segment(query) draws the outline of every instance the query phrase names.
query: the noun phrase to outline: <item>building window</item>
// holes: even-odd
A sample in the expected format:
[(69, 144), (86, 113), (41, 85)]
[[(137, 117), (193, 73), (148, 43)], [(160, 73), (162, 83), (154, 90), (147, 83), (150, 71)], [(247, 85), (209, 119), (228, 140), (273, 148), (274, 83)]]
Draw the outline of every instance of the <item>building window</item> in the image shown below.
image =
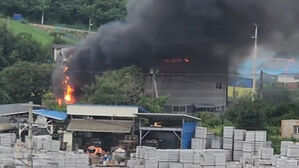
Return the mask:
[(295, 125), (297, 126), (294, 126), (294, 134), (299, 134), (299, 125)]
[(186, 112), (186, 106), (173, 106), (173, 112)]
[(173, 112), (179, 112), (179, 106), (173, 106)]
[(196, 111), (199, 112), (215, 112), (216, 111), (216, 107), (209, 107), (203, 108), (205, 107), (203, 107), (196, 108)]
[(222, 83), (216, 83), (216, 89), (222, 89)]

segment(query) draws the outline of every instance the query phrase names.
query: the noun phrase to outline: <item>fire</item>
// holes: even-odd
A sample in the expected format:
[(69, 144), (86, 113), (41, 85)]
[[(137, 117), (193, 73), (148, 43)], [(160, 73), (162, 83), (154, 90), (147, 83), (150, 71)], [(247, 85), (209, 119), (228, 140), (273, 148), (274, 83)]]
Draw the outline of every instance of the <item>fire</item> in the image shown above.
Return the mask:
[(64, 98), (66, 104), (74, 104), (75, 103), (75, 99), (73, 95), (74, 89), (69, 85), (67, 85), (67, 87), (65, 91)]
[(58, 105), (61, 106), (62, 104), (62, 99), (60, 97), (58, 100)]
[[(75, 90), (71, 85), (70, 82), (70, 77), (68, 76), (68, 72), (69, 68), (70, 67), (66, 66), (63, 68), (64, 78), (62, 83), (64, 90), (64, 97), (63, 97), (65, 105), (66, 104), (74, 104), (76, 102), (75, 98), (73, 94)], [(58, 101), (58, 105), (61, 106), (62, 102), (62, 98), (59, 98)]]
[(171, 59), (164, 59), (163, 62), (166, 63), (175, 63), (173, 64), (178, 63), (190, 63), (190, 59), (188, 58), (182, 58), (184, 59), (180, 58), (173, 58)]

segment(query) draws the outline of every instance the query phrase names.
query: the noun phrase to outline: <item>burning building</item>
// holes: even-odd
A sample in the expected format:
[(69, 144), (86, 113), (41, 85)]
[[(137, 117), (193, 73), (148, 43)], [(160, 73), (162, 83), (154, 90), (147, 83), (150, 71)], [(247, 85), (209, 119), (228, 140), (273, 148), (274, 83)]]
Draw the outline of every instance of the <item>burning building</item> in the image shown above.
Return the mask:
[[(65, 65), (57, 67), (53, 75), (53, 88), (57, 97), (65, 97), (68, 89), (75, 98), (80, 95), (80, 87), (92, 81), (94, 74), (110, 69), (114, 69), (132, 65), (136, 65), (144, 69), (148, 73), (146, 91), (151, 92), (152, 81), (156, 81), (157, 94), (161, 95), (170, 94), (171, 98), (168, 103), (174, 111), (188, 109), (189, 105), (193, 105), (199, 109), (205, 108), (212, 109), (225, 109), (226, 103), (226, 83), (229, 75), (228, 71), (230, 64), (237, 62), (250, 55), (253, 42), (252, 35), (254, 31), (254, 24), (257, 23), (259, 27), (259, 46), (278, 55), (287, 55), (298, 53), (299, 32), (296, 19), (299, 13), (296, 7), (299, 1), (293, 0), (274, 0), (270, 1), (248, 0), (242, 1), (234, 0), (136, 0), (129, 0), (127, 7), (127, 16), (124, 21), (117, 21), (100, 26), (99, 31), (76, 45), (76, 49), (67, 63), (68, 70), (64, 72)], [(149, 72), (151, 68), (158, 69), (159, 73), (155, 73), (155, 79)]]

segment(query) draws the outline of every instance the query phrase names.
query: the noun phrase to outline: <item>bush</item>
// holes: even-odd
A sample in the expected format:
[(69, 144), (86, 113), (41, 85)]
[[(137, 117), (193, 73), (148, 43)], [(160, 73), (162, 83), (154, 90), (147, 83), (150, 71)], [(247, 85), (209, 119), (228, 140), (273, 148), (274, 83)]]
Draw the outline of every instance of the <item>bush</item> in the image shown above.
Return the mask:
[(222, 116), (209, 112), (204, 112), (200, 114), (200, 118), (202, 119), (202, 125), (207, 127), (214, 128), (223, 124), (223, 121)]

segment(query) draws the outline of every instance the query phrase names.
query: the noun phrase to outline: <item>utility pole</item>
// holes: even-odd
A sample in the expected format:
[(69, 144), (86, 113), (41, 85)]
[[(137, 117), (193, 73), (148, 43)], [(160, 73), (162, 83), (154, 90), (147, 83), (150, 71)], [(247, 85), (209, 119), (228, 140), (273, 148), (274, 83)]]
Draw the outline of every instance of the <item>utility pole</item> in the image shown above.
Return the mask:
[(237, 68), (235, 65), (234, 79), (233, 93), (233, 98), (237, 97), (236, 96), (236, 92), (237, 78)]
[(88, 31), (91, 32), (92, 25), (91, 18), (90, 16), (89, 19), (89, 24)]
[(252, 101), (254, 101), (254, 96), (256, 92), (256, 66), (257, 50), (258, 49), (257, 46), (258, 35), (257, 37), (258, 31), (258, 26), (255, 22), (255, 33), (254, 37), (251, 37), (255, 40), (254, 43), (253, 58), (253, 80), (252, 95)]
[(158, 92), (156, 80), (156, 72), (153, 67), (152, 69), (151, 67), (150, 73), (152, 76), (152, 84), (155, 95), (155, 99), (156, 98), (160, 97), (158, 96)]
[(29, 168), (33, 168), (33, 157), (32, 159), (33, 151), (33, 142), (32, 138), (33, 134), (32, 136), (33, 132), (32, 134), (33, 130), (32, 132), (33, 119), (33, 115), (32, 111), (33, 109), (33, 105), (32, 101), (30, 101), (28, 106), (29, 108), (29, 129), (28, 133), (29, 143), (29, 149), (28, 160), (28, 164)]
[(43, 6), (42, 11), (41, 23), (43, 26), (44, 22), (44, 8)]
[(260, 80), (260, 94), (259, 92), (260, 96), (261, 100), (263, 97), (263, 72), (261, 69)]

